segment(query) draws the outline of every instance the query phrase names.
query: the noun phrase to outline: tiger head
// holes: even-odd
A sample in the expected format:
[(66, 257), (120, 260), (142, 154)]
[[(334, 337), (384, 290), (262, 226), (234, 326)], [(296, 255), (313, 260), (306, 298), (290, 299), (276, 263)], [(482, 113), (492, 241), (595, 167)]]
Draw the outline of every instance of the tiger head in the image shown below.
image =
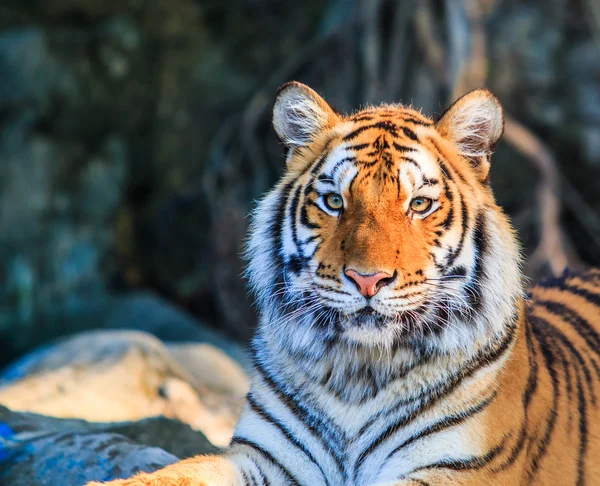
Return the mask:
[(275, 131), (288, 149), (286, 171), (277, 186), (258, 204), (251, 227), (248, 274), (261, 311), (260, 331), (275, 336), (295, 353), (324, 352), (337, 342), (359, 347), (417, 346), (432, 351), (451, 351), (498, 335), (514, 314), (515, 304), (522, 292), (519, 251), (512, 228), (495, 202), (488, 180), (490, 156), (503, 131), (503, 112), (498, 99), (486, 90), (474, 90), (460, 99), (435, 122), (417, 111), (399, 104), (371, 107), (349, 116), (339, 115), (311, 88), (294, 82), (281, 87), (272, 114)]

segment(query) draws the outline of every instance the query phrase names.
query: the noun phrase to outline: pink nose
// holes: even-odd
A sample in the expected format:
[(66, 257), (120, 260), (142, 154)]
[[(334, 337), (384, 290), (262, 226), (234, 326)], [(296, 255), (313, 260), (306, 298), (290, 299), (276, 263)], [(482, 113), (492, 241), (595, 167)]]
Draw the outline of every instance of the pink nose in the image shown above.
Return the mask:
[(380, 288), (393, 282), (396, 277), (396, 273), (392, 275), (386, 272), (378, 272), (374, 274), (362, 274), (352, 269), (346, 269), (345, 274), (349, 279), (355, 283), (362, 295), (368, 298), (373, 296), (378, 292)]

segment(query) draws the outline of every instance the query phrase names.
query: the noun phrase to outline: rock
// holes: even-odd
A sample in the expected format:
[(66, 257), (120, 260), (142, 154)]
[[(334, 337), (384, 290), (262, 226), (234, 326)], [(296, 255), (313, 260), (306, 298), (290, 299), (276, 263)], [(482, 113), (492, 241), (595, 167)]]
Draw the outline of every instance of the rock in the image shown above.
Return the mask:
[(131, 476), (140, 471), (150, 472), (172, 463), (179, 458), (219, 451), (199, 432), (195, 432), (188, 426), (177, 421), (164, 418), (147, 419), (138, 422), (99, 424), (79, 420), (57, 419), (34, 414), (14, 412), (0, 405), (0, 483), (7, 486), (30, 486), (45, 485), (78, 486), (92, 480), (108, 480)]
[[(248, 388), (248, 380), (239, 366), (217, 349), (206, 344), (201, 347), (200, 352), (195, 352), (195, 345), (179, 345), (179, 360), (183, 357), (182, 348), (193, 365), (188, 370), (172, 357), (168, 349), (155, 337), (139, 331), (92, 331), (61, 340), (55, 344), (42, 347), (8, 367), (0, 376), (0, 403), (16, 411), (28, 411), (56, 417), (79, 418), (99, 422), (130, 421), (159, 415), (178, 419), (205, 433), (213, 443), (222, 446), (229, 444), (240, 411), (241, 401)], [(232, 385), (224, 386), (214, 378), (229, 382), (230, 375)]]
[(249, 389), (250, 384), (248, 376), (238, 364), (234, 362), (212, 345), (189, 343), (168, 343), (167, 347), (172, 357), (204, 386), (239, 399), (245, 396)]
[(92, 479), (107, 480), (128, 477), (140, 471), (151, 472), (177, 461), (177, 458), (160, 449), (141, 446), (133, 443), (122, 436), (105, 433), (59, 433), (27, 442), (27, 448), (15, 447), (13, 456), (7, 457), (11, 461), (0, 474), (7, 485), (15, 486), (52, 485), (83, 485)]

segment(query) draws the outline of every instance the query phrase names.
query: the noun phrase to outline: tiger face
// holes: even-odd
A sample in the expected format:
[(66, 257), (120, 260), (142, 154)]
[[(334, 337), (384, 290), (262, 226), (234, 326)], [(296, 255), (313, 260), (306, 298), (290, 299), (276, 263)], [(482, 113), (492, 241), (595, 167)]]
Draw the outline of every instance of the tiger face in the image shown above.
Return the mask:
[(259, 301), (262, 328), (279, 336), (287, 346), (298, 352), (319, 349), (323, 352), (334, 343), (341, 342), (357, 347), (418, 347), (432, 351), (451, 351), (500, 333), (521, 291), (518, 247), (511, 227), (494, 200), (488, 181), (491, 153), (503, 130), (502, 107), (490, 92), (476, 89), (456, 102), (437, 122), (401, 104), (369, 108), (347, 117), (335, 113), (319, 95), (303, 84), (291, 83), (280, 89), (274, 108), (274, 128), (289, 150), (285, 174), (279, 184), (257, 207), (249, 244), (249, 277)]

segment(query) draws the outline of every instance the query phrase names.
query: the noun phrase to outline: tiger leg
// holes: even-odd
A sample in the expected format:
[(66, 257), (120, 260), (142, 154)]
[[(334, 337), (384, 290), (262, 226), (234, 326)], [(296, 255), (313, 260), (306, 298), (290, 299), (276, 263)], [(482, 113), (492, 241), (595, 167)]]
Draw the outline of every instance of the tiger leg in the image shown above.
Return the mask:
[(111, 481), (107, 483), (91, 482), (86, 486), (99, 486), (103, 484), (113, 486), (236, 486), (244, 484), (244, 472), (232, 461), (225, 456), (216, 455), (198, 456), (175, 463), (153, 473), (141, 473), (131, 478)]

